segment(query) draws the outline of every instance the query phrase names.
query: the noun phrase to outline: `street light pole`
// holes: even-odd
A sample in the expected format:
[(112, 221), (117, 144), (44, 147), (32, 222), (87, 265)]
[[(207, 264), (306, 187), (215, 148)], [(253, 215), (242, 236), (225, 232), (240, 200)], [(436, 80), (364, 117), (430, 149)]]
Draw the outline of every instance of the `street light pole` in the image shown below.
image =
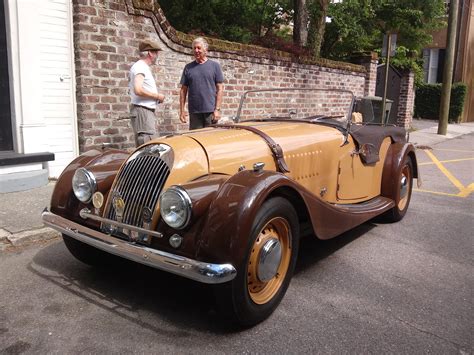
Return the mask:
[(386, 99), (387, 91), (388, 77), (390, 61), (391, 39), (391, 35), (390, 31), (387, 31), (387, 46), (386, 55), (385, 74), (384, 87), (382, 105), (382, 110), (381, 114), (382, 114), (381, 120), (382, 124), (386, 124), (386, 113), (385, 115)]

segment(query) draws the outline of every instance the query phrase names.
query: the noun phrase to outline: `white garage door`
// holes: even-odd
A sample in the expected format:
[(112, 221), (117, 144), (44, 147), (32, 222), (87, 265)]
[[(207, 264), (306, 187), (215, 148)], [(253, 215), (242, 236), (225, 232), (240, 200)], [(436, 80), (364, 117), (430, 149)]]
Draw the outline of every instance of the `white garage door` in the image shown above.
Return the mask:
[(55, 160), (48, 163), (50, 177), (57, 177), (68, 163), (78, 154), (78, 145), (77, 124), (75, 107), (75, 92), (72, 25), (72, 5), (70, 0), (41, 0), (39, 12), (39, 57), (42, 88), (41, 95), (41, 110), (47, 130), (49, 151), (55, 153)]

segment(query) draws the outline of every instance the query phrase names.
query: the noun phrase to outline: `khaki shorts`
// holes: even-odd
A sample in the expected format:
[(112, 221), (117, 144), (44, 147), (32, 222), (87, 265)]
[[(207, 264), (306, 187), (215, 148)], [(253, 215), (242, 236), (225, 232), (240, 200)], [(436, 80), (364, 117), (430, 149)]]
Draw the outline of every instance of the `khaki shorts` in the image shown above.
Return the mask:
[(136, 140), (136, 145), (139, 146), (151, 140), (156, 137), (156, 135), (152, 135), (145, 133), (138, 133), (135, 138)]
[(144, 143), (154, 138), (156, 135), (155, 121), (156, 121), (155, 113), (152, 111), (142, 107), (132, 105), (130, 110), (131, 114), (131, 125), (134, 132), (134, 135), (136, 146), (142, 145)]

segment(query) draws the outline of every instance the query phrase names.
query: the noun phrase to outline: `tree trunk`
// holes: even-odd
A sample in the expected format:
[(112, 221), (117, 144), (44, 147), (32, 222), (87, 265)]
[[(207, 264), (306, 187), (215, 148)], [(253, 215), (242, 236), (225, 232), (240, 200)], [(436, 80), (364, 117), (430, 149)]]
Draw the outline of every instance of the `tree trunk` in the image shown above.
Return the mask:
[(320, 57), (320, 53), (322, 44), (324, 38), (324, 34), (326, 22), (326, 17), (328, 10), (329, 0), (312, 0), (312, 3), (310, 7), (310, 21), (308, 37), (308, 46), (312, 53), (314, 57)]
[(308, 37), (308, 10), (306, 4), (306, 0), (294, 0), (294, 16), (293, 23), (294, 21), (293, 34), (293, 43), (302, 47), (306, 46)]

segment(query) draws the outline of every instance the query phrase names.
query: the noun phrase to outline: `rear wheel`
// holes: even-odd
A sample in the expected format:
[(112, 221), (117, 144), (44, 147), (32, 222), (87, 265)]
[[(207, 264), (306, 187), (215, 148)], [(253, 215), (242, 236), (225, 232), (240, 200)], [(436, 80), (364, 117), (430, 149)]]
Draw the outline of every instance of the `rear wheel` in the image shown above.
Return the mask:
[(398, 176), (397, 183), (398, 185), (394, 200), (396, 205), (390, 210), (386, 212), (383, 216), (387, 221), (391, 222), (395, 222), (399, 221), (404, 217), (406, 213), (410, 203), (413, 185), (413, 165), (411, 159), (408, 157), (406, 157), (403, 164)]
[(63, 240), (67, 248), (72, 255), (77, 259), (82, 262), (91, 266), (106, 266), (113, 260), (113, 256), (89, 245), (79, 241), (67, 235), (62, 234)]
[(251, 326), (264, 320), (275, 310), (286, 292), (292, 276), (297, 256), (299, 240), (299, 230), (297, 214), (292, 205), (284, 198), (276, 197), (265, 202), (260, 209), (254, 220), (247, 254), (234, 280), (226, 284), (217, 286), (217, 300), (223, 312), (235, 322), (244, 326)]

